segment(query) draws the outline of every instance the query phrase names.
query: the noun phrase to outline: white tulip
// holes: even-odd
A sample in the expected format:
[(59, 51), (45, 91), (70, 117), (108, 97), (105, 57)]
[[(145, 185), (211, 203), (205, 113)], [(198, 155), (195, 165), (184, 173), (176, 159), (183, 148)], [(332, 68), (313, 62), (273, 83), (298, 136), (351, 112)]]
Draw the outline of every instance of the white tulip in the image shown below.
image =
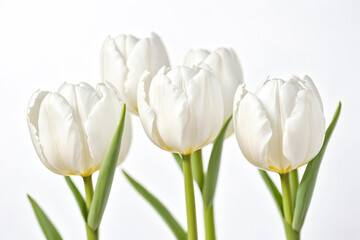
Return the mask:
[(138, 106), (140, 119), (147, 135), (156, 145), (166, 150), (179, 153), (185, 155), (189, 154), (201, 148), (214, 140), (218, 133), (222, 125), (223, 119), (223, 101), (220, 87), (214, 75), (207, 71), (203, 70), (197, 70), (187, 67), (177, 67), (172, 69), (162, 68), (152, 79), (150, 74), (144, 74), (139, 82), (138, 93)]
[(284, 174), (307, 163), (314, 158), (319, 151), (323, 143), (325, 134), (325, 120), (322, 107), (322, 102), (319, 94), (311, 79), (307, 75), (303, 79), (295, 77), (286, 82), (280, 79), (267, 80), (258, 88), (254, 94), (247, 91), (243, 85), (239, 86), (234, 99), (234, 125), (236, 137), (241, 150), (247, 160), (259, 168)]
[(137, 88), (140, 78), (144, 71), (148, 71), (153, 76), (157, 73), (160, 68), (164, 66), (170, 66), (167, 54), (164, 46), (160, 38), (156, 34), (152, 33), (151, 37), (144, 38), (140, 40), (133, 36), (129, 35), (120, 35), (115, 38), (108, 37), (104, 42), (101, 54), (101, 59), (102, 75), (103, 81), (110, 81), (118, 90), (121, 97), (125, 102), (128, 110), (135, 114), (138, 114), (137, 105)]
[[(212, 52), (202, 49), (194, 50), (190, 50), (187, 54), (185, 58), (184, 65), (191, 67), (196, 66), (211, 70), (219, 81), (220, 83), (223, 97), (224, 109), (224, 123), (232, 114), (232, 109), (234, 97), (236, 90), (239, 85), (243, 83), (243, 79), (242, 70), (238, 58), (236, 54), (232, 49), (223, 48), (219, 48)], [(231, 135), (234, 131), (233, 125), (234, 124), (230, 123), (227, 130), (226, 135), (227, 136)]]
[[(118, 94), (116, 89), (107, 83), (99, 83), (96, 90), (84, 82), (77, 85), (64, 83), (57, 92), (38, 91), (33, 94), (29, 103), (27, 118), (29, 129), (33, 144), (39, 157), (45, 166), (55, 173), (63, 175), (73, 175), (88, 176), (99, 169), (110, 146), (111, 141), (119, 122), (123, 104)], [(118, 164), (125, 158), (129, 149), (131, 140), (131, 126), (130, 117), (126, 118)]]

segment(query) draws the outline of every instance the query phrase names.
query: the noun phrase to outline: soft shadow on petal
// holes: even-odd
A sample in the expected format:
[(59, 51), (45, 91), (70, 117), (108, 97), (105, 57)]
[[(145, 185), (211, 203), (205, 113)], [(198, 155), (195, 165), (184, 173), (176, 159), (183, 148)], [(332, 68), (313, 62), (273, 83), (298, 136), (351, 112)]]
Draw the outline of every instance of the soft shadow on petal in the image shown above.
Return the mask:
[(272, 135), (268, 145), (268, 157), (269, 165), (273, 166), (280, 170), (284, 170), (288, 168), (290, 164), (288, 160), (285, 157), (283, 153), (282, 142), (283, 144), (283, 129), (285, 124), (284, 120), (282, 116), (282, 111), (280, 103), (280, 90), (285, 81), (278, 79), (274, 79), (267, 82), (262, 86), (257, 89), (255, 94), (259, 101), (260, 101), (263, 108), (266, 113), (268, 119), (272, 130)]
[(183, 141), (189, 144), (188, 148), (192, 151), (199, 149), (213, 141), (222, 127), (223, 121), (223, 99), (220, 84), (213, 74), (204, 70), (200, 70), (198, 74), (191, 80), (187, 88), (187, 97), (189, 102), (190, 114), (190, 122), (187, 129), (185, 129), (187, 133)]
[(145, 38), (140, 40), (134, 47), (126, 63), (129, 70), (126, 81), (124, 82), (125, 94), (127, 101), (127, 105), (130, 110), (137, 113), (137, 89), (140, 78), (142, 74), (146, 71), (150, 72), (150, 76), (154, 76), (161, 67), (165, 66), (169, 66), (169, 62), (167, 54), (164, 46), (161, 41), (157, 35), (153, 34), (152, 37)]
[(62, 174), (62, 172), (57, 170), (50, 165), (44, 155), (42, 147), (39, 140), (39, 130), (38, 126), (39, 114), (40, 107), (42, 103), (43, 100), (49, 92), (45, 91), (36, 91), (32, 96), (28, 105), (28, 109), (27, 120), (31, 138), (37, 154), (40, 159), (47, 168), (56, 173), (61, 174)]
[(82, 146), (78, 127), (75, 123), (73, 117), (72, 110), (66, 99), (57, 93), (49, 93), (44, 99), (40, 107), (38, 124), (40, 144), (43, 148), (44, 155), (50, 165), (61, 174), (82, 174), (80, 167), (82, 156)]
[(283, 142), (283, 152), (287, 159), (291, 162), (292, 168), (295, 168), (308, 162), (319, 152), (323, 142), (325, 134), (325, 119), (320, 105), (315, 95), (314, 95), (309, 91), (303, 90), (298, 93), (296, 104), (290, 118), (286, 121)]
[(174, 85), (172, 81), (164, 75), (153, 78), (148, 94), (149, 94), (149, 104), (155, 115), (155, 123), (160, 137), (166, 145), (164, 147), (171, 151), (174, 151), (186, 154), (188, 144), (183, 141), (186, 130), (189, 126), (190, 115), (189, 110), (189, 104), (185, 92), (181, 89)]
[(236, 115), (234, 115), (236, 134), (237, 139), (241, 150), (247, 160), (256, 166), (263, 169), (269, 170), (269, 164), (267, 158), (268, 144), (272, 135), (272, 132), (269, 120), (268, 121), (267, 115), (262, 106), (259, 100), (251, 93), (247, 93), (240, 102)]
[(104, 83), (97, 84), (96, 92), (100, 100), (94, 107), (89, 116), (85, 124), (85, 128), (88, 138), (88, 142), (90, 153), (94, 160), (94, 168), (99, 168), (101, 164), (105, 157), (110, 145), (112, 139), (119, 122), (123, 104), (119, 98), (115, 89), (108, 84)]
[(128, 70), (126, 66), (126, 60), (118, 49), (114, 41), (110, 36), (105, 41), (101, 53), (101, 60), (102, 80), (111, 82), (118, 90), (120, 94), (122, 99), (125, 99), (124, 83), (127, 77)]
[(195, 49), (197, 50), (192, 49), (187, 52), (187, 53), (184, 60), (184, 66), (193, 67), (195, 67), (203, 61), (210, 53), (208, 50), (202, 49)]

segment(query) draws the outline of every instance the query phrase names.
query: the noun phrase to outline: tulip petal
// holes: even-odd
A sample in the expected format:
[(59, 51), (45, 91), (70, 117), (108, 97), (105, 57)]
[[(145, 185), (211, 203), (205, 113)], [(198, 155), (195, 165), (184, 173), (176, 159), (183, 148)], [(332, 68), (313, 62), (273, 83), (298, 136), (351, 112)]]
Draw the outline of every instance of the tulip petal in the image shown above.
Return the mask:
[(80, 83), (76, 85), (67, 83), (65, 83), (59, 88), (58, 93), (60, 94), (65, 98), (70, 105), (73, 110), (73, 117), (75, 122), (79, 128), (81, 141), (83, 148), (81, 164), (80, 171), (84, 173), (90, 169), (94, 168), (94, 162), (90, 154), (89, 149), (87, 142), (87, 136), (85, 130), (85, 123), (90, 113), (95, 105), (99, 100), (95, 92), (95, 89), (89, 85), (85, 83)]
[(47, 168), (56, 173), (58, 173), (55, 168), (52, 167), (48, 162), (44, 155), (42, 147), (39, 140), (39, 129), (38, 125), (39, 117), (39, 113), (40, 107), (44, 99), (47, 95), (50, 92), (44, 91), (36, 91), (32, 96), (29, 103), (28, 108), (28, 118), (27, 116), (28, 125), (32, 141), (35, 148), (37, 154), (40, 159)]
[(155, 75), (161, 67), (165, 66), (169, 66), (169, 62), (167, 54), (164, 46), (161, 40), (156, 34), (152, 34), (152, 36), (148, 38), (141, 39), (134, 47), (132, 51), (127, 60), (127, 66), (129, 70), (126, 81), (124, 82), (125, 94), (127, 101), (127, 108), (134, 113), (138, 113), (137, 100), (137, 89), (140, 78), (142, 74), (146, 71), (150, 72), (151, 76)]
[(269, 166), (275, 171), (281, 173), (287, 172), (290, 167), (290, 163), (285, 157), (283, 153), (282, 143), (283, 141), (283, 130), (285, 122), (282, 116), (281, 108), (280, 90), (285, 81), (278, 79), (273, 79), (273, 80), (265, 82), (264, 85), (258, 88), (255, 94), (261, 103), (268, 119), (272, 130), (272, 135), (268, 145), (268, 158)]
[(236, 132), (236, 137), (238, 141), (240, 148), (246, 159), (256, 166), (263, 169), (269, 170), (269, 167), (267, 159), (268, 151), (268, 147), (267, 147), (272, 135), (272, 131), (270, 125), (270, 123), (264, 110), (259, 100), (251, 93), (247, 93), (244, 97), (240, 102), (239, 107), (236, 118), (234, 120), (238, 129)]
[(303, 90), (302, 86), (300, 85), (299, 85), (298, 81), (292, 79), (284, 83), (279, 90), (279, 94), (281, 117), (282, 117), (281, 121), (285, 124), (286, 120), (290, 117), (295, 107), (297, 98), (297, 95), (299, 91)]
[[(236, 90), (239, 84), (243, 83), (242, 70), (239, 62), (235, 52), (231, 50), (224, 48), (220, 48), (213, 52), (202, 62), (206, 64), (210, 67), (220, 83), (223, 97), (224, 111), (224, 122), (231, 116), (232, 112), (232, 105), (235, 93)], [(230, 135), (234, 132), (233, 125), (234, 124), (230, 124), (228, 129), (226, 133), (226, 137)]]
[(313, 94), (315, 94), (316, 97), (320, 105), (322, 112), (323, 110), (323, 104), (319, 93), (318, 90), (312, 80), (309, 76), (305, 75), (302, 81), (303, 81), (306, 86), (310, 89), (312, 90)]
[(188, 148), (191, 152), (201, 148), (202, 147), (213, 141), (218, 134), (223, 124), (223, 99), (221, 91), (221, 86), (213, 74), (204, 70), (200, 70), (199, 73), (192, 78), (187, 87), (187, 97), (190, 110), (190, 116), (189, 120), (192, 121), (185, 130), (188, 132), (182, 141), (189, 144)]
[[(108, 83), (101, 83), (97, 85), (96, 93), (100, 99), (91, 112), (85, 124), (85, 130), (88, 137), (88, 142), (90, 153), (94, 160), (96, 168), (99, 169), (101, 164), (105, 157), (118, 124), (118, 119), (120, 119), (122, 108), (122, 103), (116, 89)], [(130, 139), (128, 140), (127, 136), (131, 136), (131, 133), (126, 133), (120, 152), (123, 151), (120, 155), (124, 157), (128, 151)], [(124, 133), (132, 130), (127, 124), (131, 124), (128, 118), (125, 124)]]
[(126, 63), (126, 61), (130, 55), (134, 47), (139, 40), (139, 39), (131, 35), (119, 35), (114, 39), (116, 46), (117, 50), (121, 55), (125, 61)]
[(74, 120), (71, 107), (64, 97), (57, 93), (49, 93), (44, 99), (40, 107), (38, 124), (40, 144), (43, 148), (44, 155), (53, 169), (56, 169), (56, 172), (63, 175), (82, 174), (80, 171), (80, 165), (82, 157), (82, 145), (80, 139), (79, 129)]
[(62, 95), (67, 101), (73, 109), (74, 117), (75, 121), (79, 124), (79, 127), (83, 128), (82, 126), (85, 122), (94, 106), (99, 100), (95, 92), (94, 88), (86, 83), (83, 82), (76, 85), (65, 83), (59, 88), (58, 93)]
[(295, 168), (308, 162), (320, 151), (325, 135), (325, 121), (321, 106), (316, 96), (309, 91), (303, 90), (298, 93), (297, 98), (296, 105), (292, 113), (290, 118), (286, 121), (283, 142), (283, 152), (287, 159), (291, 162), (292, 168)]
[(192, 49), (187, 52), (184, 62), (184, 66), (193, 67), (195, 67), (203, 61), (210, 53), (208, 50), (202, 49), (198, 49), (194, 50)]
[(124, 83), (127, 77), (128, 70), (126, 66), (126, 58), (124, 58), (123, 53), (119, 51), (114, 39), (108, 37), (105, 41), (102, 48), (101, 55), (102, 80), (111, 82), (118, 90), (122, 99), (126, 99), (125, 96)]
[[(151, 107), (149, 101), (149, 90), (152, 79), (149, 72), (144, 72), (139, 82), (137, 97), (138, 107), (140, 119), (143, 127), (150, 140), (156, 145), (166, 150), (167, 150), (166, 145), (161, 138), (159, 133), (156, 127), (155, 120), (155, 115), (154, 111)], [(161, 69), (158, 74), (162, 74), (165, 69)]]
[(236, 133), (237, 140), (241, 150), (247, 160), (256, 166), (262, 169), (270, 170), (267, 157), (268, 153), (268, 148), (267, 146), (272, 136), (272, 132), (269, 120), (266, 113), (263, 108), (261, 103), (253, 94), (248, 92), (244, 96), (240, 102), (238, 108), (234, 114), (234, 118)]
[[(189, 137), (189, 131), (190, 112), (188, 100), (184, 91), (184, 90), (172, 82), (168, 77), (162, 74), (158, 77), (154, 77), (151, 83), (149, 91), (149, 104), (155, 113), (155, 122), (160, 138), (167, 144), (162, 147), (174, 152), (178, 152), (184, 154), (189, 154), (189, 145), (190, 143), (185, 140)], [(187, 71), (183, 71), (181, 74), (188, 75)]]

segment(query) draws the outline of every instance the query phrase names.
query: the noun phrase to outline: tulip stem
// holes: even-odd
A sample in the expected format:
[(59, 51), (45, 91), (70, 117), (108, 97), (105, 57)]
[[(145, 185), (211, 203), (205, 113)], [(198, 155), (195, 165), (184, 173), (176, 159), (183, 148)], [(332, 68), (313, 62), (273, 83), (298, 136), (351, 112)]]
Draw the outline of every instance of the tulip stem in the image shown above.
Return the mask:
[(200, 149), (191, 154), (191, 161), (193, 177), (194, 179), (197, 183), (201, 192), (202, 192), (204, 181), (204, 174), (203, 165), (202, 154), (202, 150)]
[[(191, 154), (191, 162), (194, 179), (197, 183), (201, 192), (203, 193), (204, 177), (203, 163), (202, 156), (202, 150), (200, 149)], [(203, 201), (203, 212), (204, 216), (205, 232), (205, 239), (208, 240), (214, 240), (216, 239), (215, 230), (214, 215), (213, 204), (209, 205), (208, 207), (205, 201)]]
[(290, 226), (292, 225), (293, 215), (293, 210), (291, 196), (290, 180), (289, 173), (285, 173), (287, 174), (280, 174), (282, 190), (283, 207), (285, 219), (289, 224)]
[(299, 183), (298, 171), (299, 170), (295, 169), (289, 173), (290, 181), (291, 196), (292, 202), (292, 209), (295, 209), (295, 205), (296, 195)]
[(206, 204), (205, 202), (203, 203), (204, 207), (204, 212), (205, 230), (205, 239), (208, 240), (215, 240), (216, 238), (215, 230), (214, 217), (213, 204), (209, 205), (211, 206), (206, 206)]
[(186, 207), (187, 213), (188, 236), (188, 240), (197, 240), (197, 230), (196, 213), (195, 202), (194, 191), (193, 180), (191, 162), (191, 156), (190, 154), (188, 155), (182, 155), (183, 161), (184, 180), (185, 186)]
[[(87, 215), (90, 209), (94, 193), (94, 191), (92, 179), (92, 175), (88, 176), (83, 178), (85, 190), (86, 200), (85, 200), (87, 211)], [(98, 229), (95, 230), (95, 231), (90, 228), (86, 222), (86, 226), (87, 238), (89, 240), (98, 240)]]

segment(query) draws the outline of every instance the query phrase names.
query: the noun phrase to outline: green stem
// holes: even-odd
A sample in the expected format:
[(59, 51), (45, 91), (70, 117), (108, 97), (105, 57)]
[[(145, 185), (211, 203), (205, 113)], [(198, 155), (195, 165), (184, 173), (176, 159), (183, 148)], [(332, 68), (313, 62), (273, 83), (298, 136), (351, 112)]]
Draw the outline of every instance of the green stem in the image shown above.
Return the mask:
[(208, 240), (215, 240), (216, 238), (215, 230), (214, 217), (213, 205), (206, 207), (206, 203), (205, 202), (203, 203), (204, 207), (204, 212), (205, 230), (205, 239)]
[(201, 192), (202, 192), (204, 181), (204, 174), (202, 156), (202, 150), (200, 149), (191, 154), (191, 161), (192, 171), (194, 179), (197, 183)]
[(300, 232), (298, 232), (293, 229), (292, 228), (286, 221), (287, 220), (283, 220), (284, 224), (285, 231), (286, 235), (286, 239), (289, 240), (300, 240)]
[(186, 206), (187, 214), (188, 236), (188, 240), (197, 240), (197, 230), (196, 215), (195, 200), (194, 193), (193, 180), (191, 164), (191, 155), (183, 155), (183, 166), (184, 176), (185, 188)]
[[(94, 193), (94, 191), (92, 179), (92, 175), (88, 176), (83, 178), (85, 190), (86, 197), (85, 204), (86, 202), (87, 213), (89, 212), (91, 205)], [(89, 240), (97, 240), (99, 239), (98, 234), (98, 229), (96, 230), (95, 231), (90, 228), (86, 222), (86, 226), (87, 238)]]
[(298, 170), (296, 169), (289, 173), (290, 181), (291, 196), (292, 202), (292, 208), (295, 209), (295, 203), (296, 205), (295, 199), (296, 201), (296, 195), (299, 184)]
[(283, 207), (285, 220), (289, 223), (290, 227), (292, 225), (293, 215), (293, 210), (291, 196), (290, 180), (289, 173), (285, 173), (287, 174), (280, 174), (282, 190)]

